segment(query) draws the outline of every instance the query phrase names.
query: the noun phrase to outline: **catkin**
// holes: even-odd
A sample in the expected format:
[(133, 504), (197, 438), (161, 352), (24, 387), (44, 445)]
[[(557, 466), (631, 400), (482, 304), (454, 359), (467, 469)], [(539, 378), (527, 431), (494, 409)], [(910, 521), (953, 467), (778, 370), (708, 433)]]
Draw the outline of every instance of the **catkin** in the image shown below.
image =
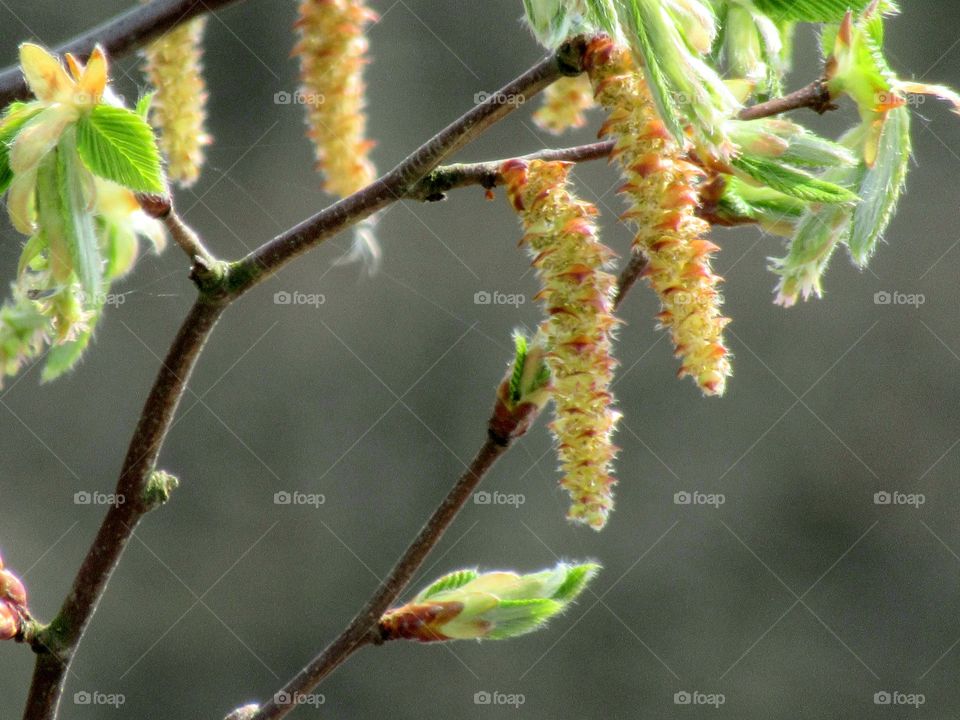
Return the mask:
[(542, 129), (557, 135), (569, 130), (582, 127), (587, 123), (585, 112), (595, 105), (591, 84), (588, 75), (583, 74), (573, 77), (564, 77), (549, 86), (544, 92), (542, 105), (533, 115), (534, 122)]
[(661, 300), (660, 326), (670, 331), (681, 366), (678, 376), (690, 375), (706, 395), (722, 395), (731, 372), (730, 357), (723, 339), (723, 330), (729, 320), (720, 313), (722, 299), (718, 291), (719, 278), (712, 270), (711, 257), (719, 248), (705, 238), (711, 226), (695, 214), (700, 202), (698, 187), (703, 171), (685, 159), (681, 148), (657, 114), (647, 84), (633, 62), (630, 51), (617, 45), (604, 36), (590, 42), (585, 61), (593, 84), (596, 100), (610, 112), (600, 134), (616, 139), (612, 156), (619, 163), (626, 181), (621, 191), (628, 199), (631, 208), (623, 215), (637, 226), (633, 251), (643, 253), (648, 261), (644, 274)]
[(525, 233), (522, 243), (529, 249), (544, 288), (537, 297), (544, 302), (548, 317), (541, 329), (547, 351), (547, 362), (553, 377), (555, 419), (551, 426), (556, 437), (563, 476), (561, 483), (573, 501), (567, 518), (602, 530), (613, 505), (611, 465), (617, 451), (610, 439), (621, 414), (614, 409), (610, 388), (616, 363), (611, 354), (612, 334), (617, 322), (612, 314), (612, 298), (616, 282), (612, 275), (604, 271), (614, 254), (597, 239), (597, 229), (594, 223), (595, 207), (574, 197), (567, 188), (568, 163), (508, 161), (501, 169), (511, 202), (521, 218)]
[(365, 90), (363, 69), (367, 62), (368, 41), (365, 34), (366, 25), (378, 17), (362, 0), (301, 0), (296, 26), (300, 39), (293, 51), (300, 61), (302, 85), (302, 99), (307, 109), (308, 135), (315, 145), (317, 168), (325, 177), (324, 189), (335, 195), (345, 197), (373, 182), (376, 176), (374, 167), (368, 157), (374, 143), (366, 139)]
[(210, 138), (205, 129), (207, 92), (202, 72), (202, 40), (207, 18), (198, 18), (173, 29), (148, 46), (145, 53), (147, 59), (146, 74), (155, 92), (152, 104), (152, 119), (159, 132), (159, 146), (167, 160), (167, 173), (170, 179), (187, 188), (196, 182), (205, 159), (204, 147), (210, 143)]

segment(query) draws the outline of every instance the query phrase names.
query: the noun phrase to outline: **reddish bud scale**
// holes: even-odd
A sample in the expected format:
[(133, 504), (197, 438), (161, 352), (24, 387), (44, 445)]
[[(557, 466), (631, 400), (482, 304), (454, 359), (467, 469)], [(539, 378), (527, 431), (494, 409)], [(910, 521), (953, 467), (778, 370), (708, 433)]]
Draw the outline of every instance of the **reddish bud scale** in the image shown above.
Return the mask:
[(21, 581), (9, 571), (4, 569), (2, 559), (0, 559), (0, 641), (14, 639), (20, 635), (23, 619), (30, 616), (27, 610), (27, 597), (25, 589)]
[(307, 110), (308, 134), (315, 146), (318, 170), (325, 174), (325, 190), (344, 198), (374, 181), (376, 174), (368, 155), (374, 143), (366, 139), (365, 90), (362, 71), (367, 62), (368, 41), (365, 35), (365, 27), (378, 16), (360, 0), (302, 0), (299, 7), (299, 17), (294, 26), (301, 37), (293, 52), (300, 60), (303, 95), (301, 99)]
[(11, 604), (4, 600), (0, 600), (0, 641), (15, 639), (19, 633), (20, 629), (20, 620), (19, 613)]
[(691, 375), (706, 395), (721, 395), (732, 371), (721, 333), (728, 320), (720, 314), (721, 297), (716, 287), (722, 280), (712, 272), (710, 257), (718, 248), (703, 238), (710, 226), (696, 215), (703, 171), (683, 158), (683, 151), (658, 116), (648, 88), (629, 51), (604, 36), (591, 41), (585, 55), (585, 64), (593, 84), (596, 100), (610, 112), (600, 134), (615, 137), (614, 160), (620, 164), (626, 182), (620, 191), (630, 200), (630, 208), (621, 216), (636, 225), (635, 251), (644, 253), (649, 262), (643, 273), (660, 298), (663, 311), (657, 316), (663, 327), (670, 330), (675, 347), (682, 358), (680, 375)]
[(385, 641), (402, 639), (423, 642), (437, 642), (451, 639), (443, 634), (439, 628), (460, 615), (464, 608), (463, 602), (430, 602), (419, 604), (408, 604), (390, 611), (381, 618), (380, 623), (381, 636)]
[(617, 324), (611, 313), (615, 278), (604, 270), (613, 253), (597, 240), (597, 230), (592, 220), (597, 209), (575, 198), (568, 190), (569, 163), (509, 161), (501, 168), (511, 204), (518, 210), (526, 233), (522, 243), (528, 247), (544, 287), (538, 297), (543, 300), (548, 317), (541, 327), (547, 351), (547, 362), (552, 373), (556, 416), (551, 428), (556, 436), (563, 475), (561, 483), (573, 501), (567, 517), (598, 530), (603, 528), (613, 504), (611, 467), (616, 451), (610, 440), (619, 416), (609, 391), (616, 363), (611, 355), (612, 332)]

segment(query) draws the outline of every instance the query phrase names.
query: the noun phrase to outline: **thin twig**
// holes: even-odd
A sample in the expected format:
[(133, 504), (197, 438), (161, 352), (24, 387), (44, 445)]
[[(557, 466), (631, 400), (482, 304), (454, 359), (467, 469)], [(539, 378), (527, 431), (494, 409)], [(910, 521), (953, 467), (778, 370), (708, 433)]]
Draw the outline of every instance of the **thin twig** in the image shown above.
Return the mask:
[(225, 302), (201, 296), (188, 314), (165, 359), (145, 405), (130, 443), (117, 486), (116, 496), (125, 500), (111, 506), (74, 580), (71, 590), (54, 621), (40, 633), (33, 645), (38, 657), (23, 720), (50, 720), (55, 717), (64, 682), (75, 651), (96, 608), (106, 586), (139, 520), (153, 507), (144, 497), (147, 482), (190, 376), (206, 340), (225, 307)]
[[(530, 98), (564, 74), (578, 73), (582, 46), (571, 43), (538, 64), (441, 131), (378, 181), (277, 237), (223, 272), (192, 232), (169, 212), (166, 221), (177, 241), (194, 259), (194, 277), (202, 293), (173, 343), (144, 408), (130, 445), (116, 490), (127, 502), (111, 507), (75, 579), (71, 592), (54, 621), (40, 633), (33, 647), (38, 656), (24, 720), (52, 720), (56, 714), (69, 664), (110, 578), (139, 520), (151, 507), (142, 501), (144, 490), (192, 370), (207, 338), (224, 309), (267, 275), (324, 240), (371, 215), (379, 209), (402, 198), (408, 188), (449, 156), (519, 107), (517, 97)], [(334, 644), (303, 671), (301, 679), (292, 681), (290, 687), (305, 687), (328, 673), (368, 638), (356, 630), (362, 623), (366, 634), (396, 597), (457, 514), (471, 491), (509, 443), (491, 438), (478, 455), (472, 467), (440, 507), (364, 611)]]
[[(407, 191), (406, 198), (427, 202), (443, 200), (447, 192), (454, 189), (478, 185), (487, 189), (492, 189), (503, 184), (503, 178), (499, 172), (506, 159), (473, 163), (459, 163), (439, 167), (424, 177)], [(818, 80), (788, 95), (745, 108), (738, 114), (740, 120), (753, 120), (776, 116), (793, 110), (808, 108), (823, 113), (836, 108), (824, 81)], [(557, 161), (580, 163), (609, 157), (616, 143), (611, 140), (560, 149), (548, 149), (517, 158), (530, 161), (536, 160)]]
[(278, 720), (296, 708), (296, 704), (280, 704), (275, 701), (279, 697), (295, 698), (308, 693), (352, 654), (365, 645), (380, 643), (379, 620), (408, 584), (492, 466), (510, 447), (511, 442), (494, 436), (490, 433), (469, 467), (457, 482), (373, 595), (344, 631), (253, 716), (250, 720)]
[[(138, 5), (77, 37), (56, 49), (58, 55), (68, 52), (85, 59), (97, 44), (101, 44), (110, 57), (121, 57), (143, 46), (175, 27), (202, 14), (210, 13), (240, 0), (155, 0), (149, 4)], [(12, 101), (25, 98), (28, 91), (22, 72), (18, 67), (11, 67), (0, 73), (0, 107), (4, 107)]]
[(411, 187), (447, 158), (521, 106), (520, 98), (529, 99), (562, 76), (580, 72), (583, 41), (578, 39), (568, 43), (556, 53), (546, 58), (463, 115), (421, 146), (393, 169), (369, 186), (331, 206), (263, 245), (232, 266), (230, 270), (230, 291), (238, 297), (296, 257), (405, 196)]
[(810, 108), (821, 115), (837, 108), (824, 78), (814, 81), (802, 88), (787, 95), (748, 107), (740, 112), (739, 119), (744, 120), (753, 120), (780, 115), (797, 109)]

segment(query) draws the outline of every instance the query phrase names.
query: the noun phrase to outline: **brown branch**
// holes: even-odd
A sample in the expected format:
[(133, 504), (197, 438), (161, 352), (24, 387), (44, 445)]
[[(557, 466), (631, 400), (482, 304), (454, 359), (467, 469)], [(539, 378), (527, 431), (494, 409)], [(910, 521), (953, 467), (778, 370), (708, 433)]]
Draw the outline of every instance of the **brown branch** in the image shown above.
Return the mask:
[(32, 646), (38, 657), (23, 720), (50, 720), (55, 717), (64, 682), (74, 654), (110, 578), (138, 522), (153, 506), (144, 496), (149, 478), (189, 378), (207, 338), (225, 307), (225, 302), (201, 296), (188, 314), (165, 359), (144, 407), (130, 443), (117, 485), (117, 496), (123, 496), (124, 502), (111, 506), (74, 580), (71, 590), (54, 621), (39, 633)]
[(745, 108), (739, 114), (739, 120), (753, 120), (780, 115), (797, 109), (808, 108), (820, 114), (837, 109), (830, 92), (825, 78), (821, 78), (790, 94)]
[[(529, 98), (563, 75), (580, 73), (581, 41), (574, 41), (538, 64), (441, 131), (375, 183), (332, 206), (260, 247), (247, 257), (229, 266), (210, 256), (194, 233), (159, 199), (139, 198), (155, 216), (163, 218), (175, 239), (194, 261), (192, 277), (202, 292), (169, 351), (145, 405), (132, 438), (116, 490), (127, 501), (111, 507), (73, 583), (72, 589), (55, 620), (38, 634), (33, 646), (38, 658), (23, 720), (51, 720), (55, 718), (65, 679), (75, 651), (138, 522), (153, 506), (144, 500), (144, 491), (190, 374), (207, 338), (225, 308), (268, 275), (324, 240), (366, 218), (383, 207), (402, 198), (410, 186), (448, 157), (519, 107), (518, 97)], [(370, 633), (389, 604), (399, 595), (489, 468), (511, 442), (493, 431), (468, 471), (449, 494), (366, 607), (337, 640), (288, 685), (291, 692), (303, 692), (324, 677), (358, 647), (374, 639)], [(289, 709), (266, 706), (267, 717), (282, 717)]]
[[(233, 301), (293, 259), (403, 197), (433, 198), (439, 185), (434, 184), (428, 194), (414, 188), (444, 160), (519, 107), (518, 98), (529, 98), (562, 76), (581, 73), (582, 40), (574, 40), (446, 127), (376, 182), (324, 210), (268, 242), (228, 268), (217, 262), (170, 212), (168, 226), (194, 261), (194, 277), (202, 292), (174, 340), (143, 409), (127, 453), (116, 490), (126, 501), (110, 508), (55, 620), (38, 634), (32, 646), (39, 655), (23, 720), (51, 720), (55, 717), (66, 676), (75, 651), (138, 522), (153, 506), (144, 496), (150, 476), (188, 380), (205, 343), (222, 312)], [(378, 640), (376, 629), (380, 616), (401, 593), (494, 462), (508, 449), (512, 438), (492, 431), (472, 463), (362, 610), (338, 638), (283, 688), (288, 694), (307, 693), (359, 647)], [(99, 41), (114, 57), (133, 50), (182, 22), (237, 0), (159, 0), (136, 8), (57, 49), (83, 56)], [(805, 106), (825, 111), (829, 105), (821, 82), (815, 91), (797, 93), (748, 111), (752, 118)], [(483, 167), (460, 166), (451, 176), (454, 188), (469, 184), (495, 185), (499, 180), (490, 163)], [(0, 73), (0, 105), (22, 95), (26, 89), (18, 69)], [(609, 144), (602, 143), (553, 153), (552, 159), (588, 160), (610, 154)], [(618, 300), (629, 290), (643, 266), (634, 257), (622, 277)], [(285, 716), (292, 708), (269, 702), (256, 715), (256, 720), (271, 720)]]
[[(68, 52), (82, 58), (87, 57), (97, 43), (101, 44), (110, 57), (121, 57), (143, 46), (173, 28), (191, 19), (237, 2), (239, 0), (155, 0), (147, 4), (134, 7), (57, 48), (56, 53), (61, 55)], [(25, 98), (28, 92), (22, 73), (18, 67), (11, 67), (0, 73), (0, 107), (4, 107), (12, 101)]]
[[(499, 170), (506, 159), (474, 163), (459, 163), (439, 167), (424, 177), (407, 191), (405, 198), (427, 202), (443, 200), (447, 192), (454, 189), (478, 185), (487, 189), (492, 189), (504, 183)], [(824, 80), (820, 79), (788, 95), (745, 108), (738, 114), (740, 120), (752, 120), (776, 116), (796, 109), (810, 108), (821, 114), (837, 107), (833, 102)], [(616, 141), (602, 141), (595, 143), (555, 150), (545, 150), (516, 158), (523, 160), (541, 160), (580, 163), (609, 157)]]
[(469, 467), (450, 491), (367, 603), (341, 634), (254, 715), (249, 720), (278, 720), (296, 708), (296, 704), (280, 704), (276, 702), (277, 696), (294, 698), (308, 693), (358, 649), (370, 644), (379, 644), (382, 640), (379, 633), (379, 620), (400, 595), (492, 466), (510, 447), (513, 438), (503, 438), (491, 431)]
[[(505, 160), (498, 160), (475, 163), (461, 163), (443, 166), (438, 168), (423, 178), (408, 190), (405, 197), (409, 199), (432, 202), (444, 199), (447, 191), (468, 186), (478, 185), (487, 189), (492, 189), (502, 184), (501, 168)], [(545, 150), (522, 156), (516, 159), (529, 161), (540, 160), (579, 163), (609, 157), (614, 145), (614, 141), (604, 141), (591, 144), (556, 150)]]
[(338, 202), (263, 245), (230, 267), (229, 290), (235, 296), (239, 296), (295, 258), (342, 231), (406, 196), (412, 186), (447, 158), (521, 106), (518, 98), (528, 99), (564, 75), (577, 74), (582, 71), (581, 60), (583, 41), (576, 38), (473, 108), (430, 139), (393, 169), (369, 186)]

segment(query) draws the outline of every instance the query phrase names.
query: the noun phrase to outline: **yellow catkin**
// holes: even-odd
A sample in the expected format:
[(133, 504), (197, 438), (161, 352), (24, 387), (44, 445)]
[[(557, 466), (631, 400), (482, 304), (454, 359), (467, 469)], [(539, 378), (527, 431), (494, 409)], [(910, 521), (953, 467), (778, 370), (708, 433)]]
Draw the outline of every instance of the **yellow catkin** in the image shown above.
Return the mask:
[(207, 18), (198, 18), (175, 28), (147, 47), (145, 54), (147, 59), (146, 74), (155, 92), (152, 104), (152, 119), (159, 131), (159, 145), (167, 160), (167, 171), (169, 178), (186, 188), (196, 182), (205, 159), (204, 147), (210, 143), (210, 138), (205, 129), (207, 92), (202, 72), (202, 39)]
[(595, 106), (592, 87), (588, 75), (582, 74), (575, 77), (564, 77), (549, 86), (544, 92), (542, 105), (533, 115), (534, 122), (542, 129), (557, 135), (569, 130), (583, 127), (587, 120), (584, 112)]
[(602, 36), (589, 43), (586, 64), (594, 87), (596, 100), (610, 112), (600, 134), (616, 139), (613, 155), (627, 180), (622, 190), (631, 204), (624, 216), (635, 224), (637, 232), (633, 250), (644, 254), (649, 262), (644, 273), (661, 300), (660, 327), (670, 330), (677, 355), (682, 360), (679, 376), (690, 375), (706, 395), (722, 395), (731, 372), (730, 357), (723, 339), (723, 329), (729, 321), (719, 312), (722, 300), (717, 287), (721, 280), (712, 270), (711, 257), (719, 248), (705, 238), (711, 226), (695, 214), (700, 202), (698, 187), (704, 173), (685, 159), (681, 148), (658, 116), (645, 80), (635, 66), (630, 52)]
[(521, 218), (525, 232), (522, 243), (528, 247), (544, 287), (537, 297), (544, 302), (548, 316), (542, 327), (552, 378), (556, 416), (551, 428), (555, 434), (564, 478), (560, 481), (573, 500), (567, 517), (598, 530), (602, 529), (613, 506), (611, 465), (617, 450), (610, 440), (620, 414), (612, 408), (610, 388), (616, 363), (611, 354), (612, 333), (617, 323), (612, 314), (612, 296), (617, 280), (605, 270), (613, 253), (597, 239), (597, 229), (594, 223), (595, 207), (574, 197), (567, 188), (568, 163), (514, 160), (506, 162), (502, 169), (511, 202)]
[(293, 52), (300, 59), (303, 101), (307, 108), (308, 135), (315, 144), (318, 170), (325, 175), (324, 189), (333, 194), (344, 197), (371, 183), (377, 175), (368, 155), (374, 143), (366, 139), (365, 90), (362, 71), (367, 62), (368, 41), (365, 34), (365, 27), (378, 16), (360, 0), (301, 0), (296, 26), (300, 39)]

